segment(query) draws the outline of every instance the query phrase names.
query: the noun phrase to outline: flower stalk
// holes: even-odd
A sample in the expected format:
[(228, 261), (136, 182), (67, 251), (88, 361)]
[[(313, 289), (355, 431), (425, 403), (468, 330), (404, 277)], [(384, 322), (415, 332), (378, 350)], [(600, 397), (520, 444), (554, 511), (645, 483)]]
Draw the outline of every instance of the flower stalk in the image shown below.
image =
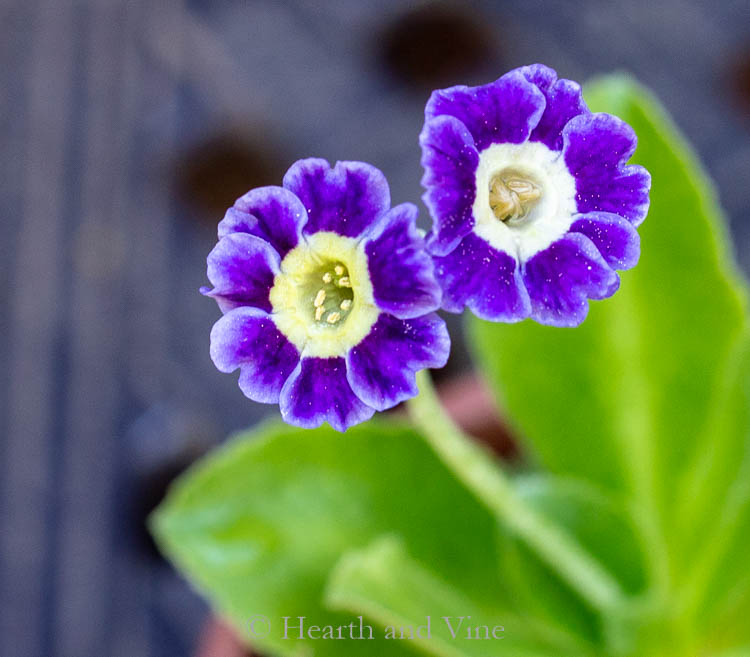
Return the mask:
[(485, 450), (459, 429), (439, 402), (428, 371), (423, 370), (416, 374), (419, 394), (408, 402), (409, 414), (425, 439), (444, 464), (476, 497), (479, 501), (524, 542), (549, 566), (594, 607), (605, 613), (623, 607), (624, 595), (618, 583), (570, 534), (528, 505), (517, 493), (511, 481)]

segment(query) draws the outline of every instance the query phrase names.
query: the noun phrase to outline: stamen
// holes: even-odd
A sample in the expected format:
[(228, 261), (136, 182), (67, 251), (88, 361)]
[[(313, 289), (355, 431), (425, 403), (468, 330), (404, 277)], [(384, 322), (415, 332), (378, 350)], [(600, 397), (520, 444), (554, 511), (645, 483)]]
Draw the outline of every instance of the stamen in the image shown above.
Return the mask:
[(507, 175), (499, 174), (492, 178), (490, 184), (489, 203), (496, 217), (502, 221), (511, 221), (525, 217), (535, 202), (541, 198), (542, 194), (541, 190), (535, 183), (508, 171)]
[(351, 280), (346, 266), (342, 263), (329, 262), (323, 265), (316, 274), (308, 289), (314, 296), (313, 303), (312, 316), (316, 322), (320, 322), (328, 326), (339, 325), (345, 321), (353, 307), (353, 292)]

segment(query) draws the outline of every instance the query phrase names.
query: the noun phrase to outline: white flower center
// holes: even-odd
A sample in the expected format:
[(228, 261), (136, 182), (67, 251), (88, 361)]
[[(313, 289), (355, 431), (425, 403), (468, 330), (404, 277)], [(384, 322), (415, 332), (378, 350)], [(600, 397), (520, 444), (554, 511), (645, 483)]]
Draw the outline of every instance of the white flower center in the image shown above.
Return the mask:
[(357, 240), (329, 232), (319, 232), (302, 240), (282, 261), (270, 293), (273, 319), (279, 329), (295, 346), (303, 356), (324, 358), (342, 356), (367, 336), (379, 313), (374, 301), (366, 255)]
[(560, 153), (537, 142), (526, 142), (521, 144), (494, 144), (481, 152), (475, 179), (476, 195), (472, 210), (475, 221), (474, 232), (492, 246), (525, 261), (546, 248), (568, 231), (577, 211), (575, 180), (568, 170)]

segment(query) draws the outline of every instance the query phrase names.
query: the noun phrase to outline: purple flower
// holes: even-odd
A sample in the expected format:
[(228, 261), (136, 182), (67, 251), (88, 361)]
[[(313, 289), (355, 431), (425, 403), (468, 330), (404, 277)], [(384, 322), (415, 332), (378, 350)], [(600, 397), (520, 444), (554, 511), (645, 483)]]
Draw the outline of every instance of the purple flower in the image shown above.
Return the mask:
[(309, 159), (297, 161), (284, 176), (283, 186), (254, 189), (236, 201), (219, 225), (219, 242), (208, 257), (208, 276), (214, 288), (201, 291), (215, 298), (224, 314), (211, 331), (211, 356), (218, 369), (226, 373), (240, 368), (239, 385), (246, 397), (259, 402), (279, 404), (284, 421), (304, 427), (316, 427), (326, 420), (339, 432), (417, 394), (415, 371), (445, 365), (450, 343), (444, 322), (433, 312), (440, 307), (441, 291), (435, 279), (432, 261), (416, 228), (417, 207), (408, 203), (390, 209), (390, 193), (384, 174), (370, 165), (357, 162), (338, 162), (333, 168), (323, 159)]
[(443, 308), (456, 313), (468, 306), (480, 318), (511, 323), (529, 317), (543, 324), (568, 327), (580, 324), (588, 312), (588, 300), (610, 297), (620, 285), (615, 269), (631, 269), (638, 260), (640, 249), (637, 227), (645, 218), (649, 203), (650, 176), (643, 167), (625, 164), (636, 147), (636, 135), (628, 125), (612, 115), (591, 113), (583, 101), (578, 83), (558, 78), (553, 70), (540, 64), (513, 70), (489, 85), (474, 87), (459, 86), (433, 92), (425, 111), (426, 120), (420, 139), (426, 192), (423, 198), (435, 222), (426, 246), (435, 257), (437, 277), (443, 289)]

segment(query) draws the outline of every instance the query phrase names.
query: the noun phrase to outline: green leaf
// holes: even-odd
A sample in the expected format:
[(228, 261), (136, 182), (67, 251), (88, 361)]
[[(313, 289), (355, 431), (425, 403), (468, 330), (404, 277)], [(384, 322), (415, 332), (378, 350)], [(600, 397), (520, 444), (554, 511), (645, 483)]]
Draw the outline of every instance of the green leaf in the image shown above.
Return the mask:
[(703, 494), (694, 500), (695, 516), (684, 532), (684, 562), (689, 564), (689, 576), (678, 596), (689, 624), (712, 627), (709, 633), (710, 646), (730, 647), (750, 643), (750, 626), (747, 621), (750, 611), (750, 572), (747, 566), (750, 541), (750, 417), (750, 344), (737, 360), (737, 377), (740, 384), (727, 395), (722, 419), (725, 424), (736, 428), (737, 442), (718, 445), (710, 445), (704, 460), (706, 466), (700, 470)]
[[(272, 633), (254, 644), (268, 652), (281, 655), (301, 654), (352, 655), (351, 642), (283, 639), (280, 621), (284, 617), (305, 616), (307, 625), (349, 624), (352, 615), (332, 611), (323, 605), (323, 590), (330, 570), (344, 552), (364, 546), (386, 532), (401, 536), (410, 553), (471, 599), (482, 601), (496, 599), (501, 585), (496, 566), (496, 522), (445, 469), (419, 437), (403, 423), (369, 422), (340, 435), (331, 429), (303, 430), (274, 423), (235, 438), (181, 477), (155, 515), (151, 524), (162, 549), (187, 577), (241, 631), (252, 616), (262, 614), (272, 622)], [(411, 654), (407, 645), (358, 640), (356, 655)]]
[(653, 176), (650, 213), (640, 230), (643, 256), (634, 270), (622, 274), (622, 286), (612, 299), (591, 303), (590, 315), (581, 327), (573, 330), (544, 327), (529, 321), (516, 325), (493, 324), (471, 319), (470, 330), (474, 339), (476, 360), (534, 456), (551, 472), (578, 477), (623, 495), (642, 514), (654, 573), (668, 581), (673, 548), (670, 525), (678, 513), (690, 513), (677, 494), (704, 452), (706, 441), (731, 441), (715, 423), (716, 408), (725, 392), (731, 355), (745, 329), (745, 289), (739, 278), (725, 237), (723, 221), (712, 187), (686, 143), (658, 103), (647, 92), (627, 77), (614, 76), (594, 82), (585, 92), (592, 109), (617, 114), (634, 127), (640, 141), (633, 160), (645, 166)]
[(582, 547), (595, 555), (611, 574), (617, 578), (625, 593), (633, 596), (643, 594), (647, 585), (647, 566), (638, 530), (624, 505), (595, 487), (580, 480), (558, 478), (545, 475), (529, 475), (515, 480), (520, 497), (542, 514), (564, 528), (575, 537)]
[[(747, 597), (746, 612), (750, 612), (750, 575), (746, 563), (746, 555), (750, 539), (750, 339), (746, 339), (739, 346), (731, 360), (731, 367), (711, 424), (712, 434), (706, 437), (701, 455), (692, 469), (687, 472), (680, 497), (684, 508), (679, 526), (680, 560), (689, 574), (686, 586), (680, 595), (684, 608), (702, 623), (721, 615), (728, 598)], [(745, 635), (750, 641), (750, 631)]]
[(406, 641), (437, 657), (483, 657), (487, 655), (522, 657), (580, 657), (591, 653), (588, 647), (564, 632), (530, 622), (507, 610), (496, 608), (483, 608), (438, 577), (426, 567), (409, 556), (401, 540), (387, 535), (364, 549), (345, 554), (332, 574), (328, 589), (327, 599), (336, 608), (365, 615), (379, 624), (384, 634), (395, 638), (395, 642)]
[[(543, 516), (566, 530), (616, 578), (625, 593), (634, 596), (645, 593), (647, 582), (647, 567), (639, 532), (625, 508), (602, 491), (580, 480), (563, 479), (542, 475), (528, 475), (515, 480), (520, 498)], [(504, 584), (512, 586), (515, 598), (527, 613), (532, 613), (551, 622), (577, 629), (578, 633), (594, 641), (601, 641), (599, 619), (583, 603), (526, 545), (507, 531), (503, 536), (501, 558), (501, 566), (505, 574)]]
[[(624, 592), (636, 599), (647, 597), (648, 565), (636, 523), (624, 505), (602, 491), (580, 480), (564, 479), (543, 475), (526, 475), (515, 480), (520, 498), (550, 521), (565, 529), (617, 579)], [(509, 587), (512, 599), (521, 615), (537, 617), (551, 625), (571, 631), (597, 645), (606, 645), (622, 654), (631, 654), (634, 648), (633, 643), (642, 640), (641, 634), (650, 630), (635, 616), (651, 611), (640, 604), (633, 610), (630, 602), (627, 609), (613, 609), (600, 616), (587, 606), (565, 582), (523, 542), (508, 532), (503, 532), (501, 539), (501, 564), (504, 585)], [(623, 624), (627, 626), (625, 632), (620, 631)]]

